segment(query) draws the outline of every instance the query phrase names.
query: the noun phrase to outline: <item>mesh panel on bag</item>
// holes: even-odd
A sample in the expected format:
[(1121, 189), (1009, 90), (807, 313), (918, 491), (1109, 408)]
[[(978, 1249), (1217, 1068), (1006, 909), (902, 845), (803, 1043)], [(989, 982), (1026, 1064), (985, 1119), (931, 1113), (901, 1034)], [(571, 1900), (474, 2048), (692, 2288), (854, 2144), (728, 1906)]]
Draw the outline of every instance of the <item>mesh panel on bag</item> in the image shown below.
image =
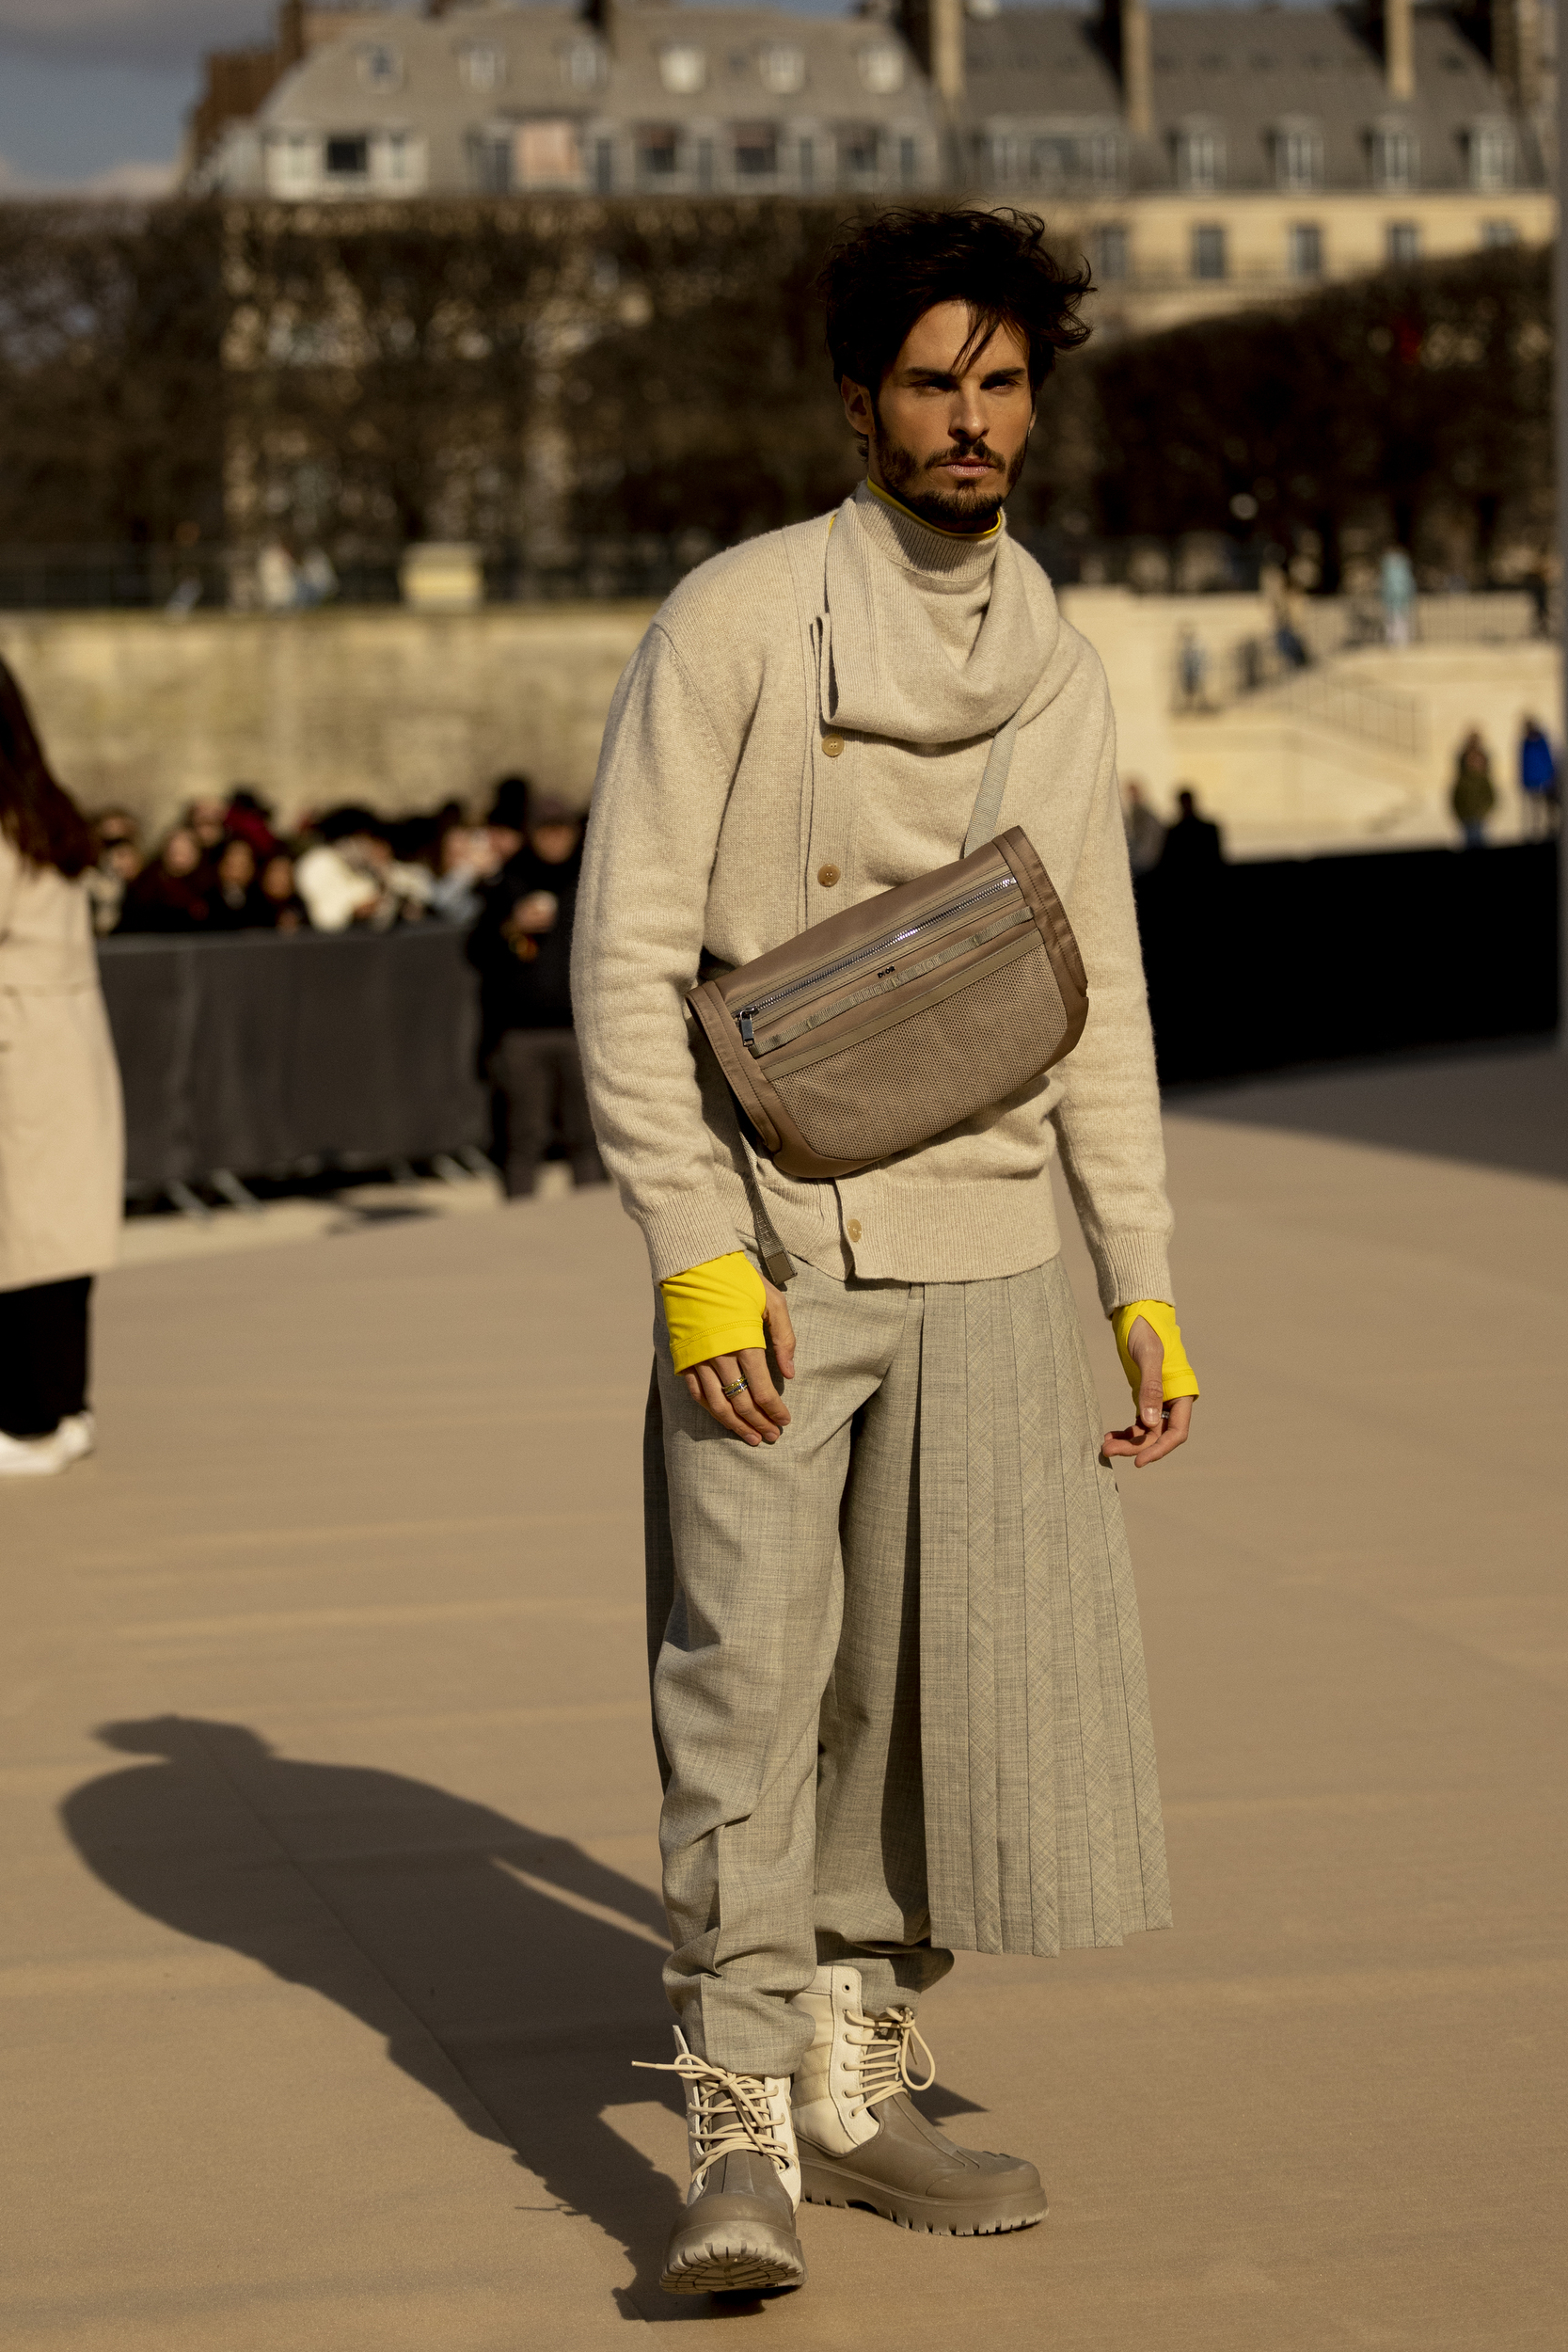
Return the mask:
[(824, 1158), (876, 1159), (907, 1149), (1002, 1101), (1036, 1074), (1066, 1029), (1066, 1010), (1044, 951), (1011, 962), (880, 1034), (770, 1082), (808, 1145)]

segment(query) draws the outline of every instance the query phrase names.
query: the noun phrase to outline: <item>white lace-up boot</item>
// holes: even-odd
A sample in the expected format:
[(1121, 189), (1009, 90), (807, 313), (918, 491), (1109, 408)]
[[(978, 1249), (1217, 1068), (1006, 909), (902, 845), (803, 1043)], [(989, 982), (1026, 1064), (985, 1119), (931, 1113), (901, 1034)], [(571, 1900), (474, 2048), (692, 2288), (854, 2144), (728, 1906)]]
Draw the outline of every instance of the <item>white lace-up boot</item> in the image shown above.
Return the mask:
[(664, 2066), (633, 2061), (647, 2071), (675, 2072), (685, 2086), (691, 2176), (686, 2204), (670, 2235), (661, 2284), (670, 2293), (752, 2291), (803, 2283), (806, 2271), (793, 2218), (801, 2195), (800, 2170), (791, 2113), (789, 2078), (734, 2074), (693, 2054), (676, 2027), (677, 2059)]
[[(956, 2234), (995, 2233), (1028, 2226), (1043, 2218), (1047, 2203), (1037, 2168), (1023, 2160), (961, 2148), (937, 2130), (911, 2105), (907, 2091), (931, 2088), (935, 2065), (907, 2006), (869, 2015), (863, 2009), (861, 1973), (849, 1965), (819, 1966), (810, 1986), (793, 2003), (813, 2021), (814, 2042), (795, 2074), (793, 2102), (804, 2198), (809, 2201), (865, 2206), (907, 2227)], [(925, 2070), (917, 2079), (911, 2061)]]

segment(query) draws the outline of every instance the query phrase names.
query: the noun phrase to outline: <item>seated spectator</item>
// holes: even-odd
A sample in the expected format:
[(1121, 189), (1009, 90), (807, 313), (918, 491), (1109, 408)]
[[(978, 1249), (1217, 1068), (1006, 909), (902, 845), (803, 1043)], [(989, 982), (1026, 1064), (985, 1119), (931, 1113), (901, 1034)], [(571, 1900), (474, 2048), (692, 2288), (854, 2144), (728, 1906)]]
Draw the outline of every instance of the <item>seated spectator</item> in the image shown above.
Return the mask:
[(97, 850), (97, 864), (83, 876), (90, 908), (95, 934), (102, 937), (112, 933), (118, 927), (126, 889), (142, 868), (138, 826), (133, 815), (123, 808), (112, 807), (100, 812), (91, 824)]
[(126, 888), (118, 928), (120, 932), (185, 932), (207, 930), (210, 922), (209, 878), (198, 841), (190, 827), (179, 824), (169, 833), (157, 855)]
[(244, 839), (249, 843), (259, 866), (280, 848), (279, 839), (272, 824), (273, 809), (248, 786), (236, 786), (230, 792), (225, 815), (226, 831), (229, 837)]
[(530, 809), (532, 788), (527, 776), (513, 773), (498, 780), (485, 823), (499, 867), (522, 852), (530, 827)]
[(417, 920), (424, 914), (431, 880), (417, 867), (395, 860), (387, 826), (363, 806), (349, 804), (326, 813), (316, 825), (316, 842), (296, 861), (295, 881), (313, 929), (333, 933), (355, 927), (385, 931), (403, 920)]
[(459, 822), (446, 826), (436, 846), (434, 882), (429, 901), (431, 911), (447, 921), (467, 926), (479, 916), (484, 900), (484, 885), (494, 880), (505, 861), (497, 834), (489, 826), (469, 826)]
[(1198, 814), (1194, 789), (1185, 787), (1178, 792), (1179, 818), (1166, 832), (1160, 862), (1160, 871), (1193, 883), (1216, 874), (1224, 861), (1222, 837), (1218, 825)]
[(194, 799), (188, 804), (182, 825), (193, 835), (204, 859), (214, 862), (229, 835), (227, 802), (220, 796), (209, 795)]
[(258, 886), (262, 904), (267, 911), (262, 919), (279, 932), (294, 932), (309, 927), (309, 918), (304, 902), (295, 889), (294, 861), (287, 851), (280, 849), (268, 857), (261, 868)]
[(258, 885), (256, 854), (248, 839), (233, 835), (223, 846), (214, 870), (214, 886), (210, 901), (212, 929), (222, 932), (272, 926), (272, 914)]

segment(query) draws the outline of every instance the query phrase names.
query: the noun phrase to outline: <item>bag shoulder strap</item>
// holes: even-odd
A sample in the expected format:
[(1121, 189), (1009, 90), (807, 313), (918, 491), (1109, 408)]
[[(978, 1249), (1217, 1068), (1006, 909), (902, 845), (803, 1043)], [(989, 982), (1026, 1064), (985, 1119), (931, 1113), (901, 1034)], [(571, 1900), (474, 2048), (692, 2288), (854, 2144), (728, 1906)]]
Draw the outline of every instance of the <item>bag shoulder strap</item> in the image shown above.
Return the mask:
[(990, 841), (995, 834), (1009, 771), (1019, 721), (1017, 713), (998, 729), (992, 740), (963, 848), (963, 855), (967, 857)]
[(796, 1269), (771, 1220), (744, 1136), (734, 1094), (724, 1078), (701, 1022), (692, 1023), (699, 1051), (720, 1074), (721, 1113), (739, 1159), (740, 1170), (753, 1221), (754, 1237), (767, 1277), (780, 1290), (785, 1289)]

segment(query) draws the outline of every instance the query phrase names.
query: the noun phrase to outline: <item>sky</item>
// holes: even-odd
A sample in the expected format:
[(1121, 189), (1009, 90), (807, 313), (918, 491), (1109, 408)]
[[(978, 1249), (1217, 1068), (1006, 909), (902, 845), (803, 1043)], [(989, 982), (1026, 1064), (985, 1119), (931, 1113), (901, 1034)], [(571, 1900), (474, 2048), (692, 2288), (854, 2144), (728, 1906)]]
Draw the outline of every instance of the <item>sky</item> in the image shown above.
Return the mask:
[[(270, 38), (275, 0), (0, 0), (0, 193), (90, 190), (150, 195), (172, 181), (186, 114), (197, 94), (199, 56), (211, 48), (261, 44)], [(784, 0), (814, 13), (837, 13), (843, 0)]]

